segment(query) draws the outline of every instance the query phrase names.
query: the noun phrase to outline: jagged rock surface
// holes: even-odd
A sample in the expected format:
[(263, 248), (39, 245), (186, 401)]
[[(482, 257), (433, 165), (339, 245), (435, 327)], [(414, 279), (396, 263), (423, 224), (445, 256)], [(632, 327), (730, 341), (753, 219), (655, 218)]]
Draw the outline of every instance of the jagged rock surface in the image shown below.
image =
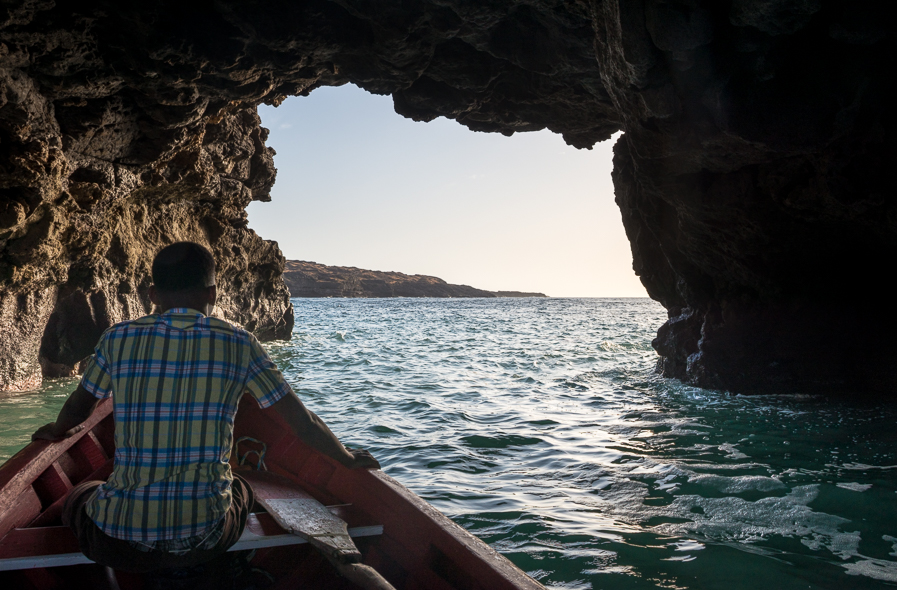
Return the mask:
[(275, 174), (254, 107), (325, 86), (352, 82), (372, 92), (393, 94), (397, 112), (422, 121), (445, 115), (475, 130), (508, 133), (546, 128), (585, 148), (621, 129), (626, 132), (616, 146), (614, 181), (636, 269), (649, 292), (671, 312), (655, 343), (664, 373), (706, 386), (743, 391), (893, 389), (894, 321), (885, 280), (897, 257), (897, 203), (894, 188), (895, 24), (887, 2), (844, 0), (537, 0), (374, 2), (366, 0), (143, 2), (21, 0), (0, 6), (0, 389), (30, 388), (45, 374), (69, 371), (107, 324), (146, 311), (147, 263), (154, 249), (176, 239), (197, 239), (212, 246), (222, 266), (223, 314), (269, 337), (286, 336), (292, 321), (278, 249), (246, 228), (245, 206), (253, 199), (266, 199)]
[(305, 261), (287, 261), (284, 273), (284, 280), (292, 297), (314, 298), (327, 297), (372, 298), (403, 297), (458, 297), (462, 298), (481, 297), (491, 298), (498, 297), (546, 297), (542, 293), (502, 292), (492, 292), (463, 285), (450, 284), (439, 278), (425, 275), (409, 275), (398, 272), (375, 271), (348, 267), (331, 266)]
[(893, 172), (897, 157), (897, 124), (891, 104), (897, 94), (894, 14), (883, 3), (743, 0), (728, 2), (604, 2), (597, 15), (598, 55), (623, 118), (626, 133), (615, 147), (614, 174), (616, 197), (633, 250), (634, 266), (648, 292), (669, 310), (670, 317), (654, 341), (664, 373), (704, 386), (746, 392), (892, 392), (897, 383), (893, 370), (895, 317), (885, 275), (897, 262), (897, 185)]

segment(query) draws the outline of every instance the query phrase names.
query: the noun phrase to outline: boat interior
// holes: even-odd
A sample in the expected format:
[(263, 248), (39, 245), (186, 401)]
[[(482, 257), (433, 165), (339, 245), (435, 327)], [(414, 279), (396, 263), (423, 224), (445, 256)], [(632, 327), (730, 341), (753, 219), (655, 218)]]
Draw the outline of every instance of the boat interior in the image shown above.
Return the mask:
[[(110, 402), (103, 402), (76, 436), (54, 443), (34, 441), (0, 468), (0, 580), (6, 588), (29, 589), (66, 588), (120, 588), (124, 590), (174, 587), (203, 588), (357, 588), (355, 584), (339, 574), (332, 562), (305, 538), (285, 530), (257, 500), (240, 541), (222, 558), (193, 570), (146, 575), (114, 572), (89, 561), (79, 550), (74, 534), (61, 523), (62, 505), (69, 490), (83, 480), (104, 479), (111, 473), (114, 450), (114, 425)], [(540, 587), (493, 550), (379, 470), (349, 470), (299, 442), (279, 416), (245, 400), (238, 411), (232, 466), (236, 472), (266, 471), (267, 476), (314, 498), (345, 523), (364, 564), (371, 567), (397, 588), (435, 590)], [(264, 478), (251, 480), (257, 497)]]

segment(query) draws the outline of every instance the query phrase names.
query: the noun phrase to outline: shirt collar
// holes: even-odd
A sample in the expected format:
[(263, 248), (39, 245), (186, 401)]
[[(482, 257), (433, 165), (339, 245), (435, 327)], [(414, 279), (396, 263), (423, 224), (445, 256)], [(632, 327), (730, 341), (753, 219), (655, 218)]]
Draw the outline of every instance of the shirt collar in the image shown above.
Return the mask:
[(203, 316), (206, 315), (199, 311), (192, 308), (182, 307), (180, 308), (171, 308), (162, 313), (161, 315), (177, 314), (192, 315), (199, 315)]
[(175, 329), (186, 330), (197, 328), (205, 323), (206, 316), (197, 310), (190, 308), (171, 308), (159, 316), (160, 321)]

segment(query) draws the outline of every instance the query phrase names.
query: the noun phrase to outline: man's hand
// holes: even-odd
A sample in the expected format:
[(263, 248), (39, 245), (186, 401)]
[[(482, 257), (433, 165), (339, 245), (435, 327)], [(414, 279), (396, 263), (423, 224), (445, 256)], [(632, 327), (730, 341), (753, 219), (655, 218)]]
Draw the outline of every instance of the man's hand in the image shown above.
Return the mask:
[(62, 431), (55, 421), (40, 427), (36, 432), (32, 434), (31, 441), (39, 440), (58, 441), (72, 436), (83, 430), (84, 426), (80, 424), (66, 431)]
[(351, 462), (345, 463), (346, 467), (353, 469), (363, 468), (370, 469), (380, 469), (381, 467), (379, 463), (372, 455), (369, 451), (361, 449), (347, 449), (352, 458)]
[(32, 435), (32, 441), (39, 440), (58, 441), (73, 436), (84, 429), (83, 422), (88, 419), (99, 401), (79, 384), (75, 391), (69, 397), (64, 404), (57, 418), (56, 422), (44, 425)]

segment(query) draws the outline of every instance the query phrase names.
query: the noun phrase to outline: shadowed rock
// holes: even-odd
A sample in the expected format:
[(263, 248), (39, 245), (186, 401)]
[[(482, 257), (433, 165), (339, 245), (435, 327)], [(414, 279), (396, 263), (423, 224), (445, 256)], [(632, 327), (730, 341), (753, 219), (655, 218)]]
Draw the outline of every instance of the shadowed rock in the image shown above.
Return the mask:
[(582, 149), (625, 130), (615, 149), (614, 183), (637, 272), (650, 294), (671, 312), (655, 343), (664, 373), (706, 386), (742, 391), (892, 390), (895, 322), (885, 283), (897, 257), (897, 211), (893, 175), (895, 24), (887, 3), (869, 1), (767, 0), (583, 0), (370, 2), (358, 0), (323, 1), (109, 2), (30, 0), (0, 4), (0, 389), (29, 389), (47, 375), (70, 372), (109, 324), (147, 312), (148, 264), (157, 248), (176, 240), (193, 239), (210, 245), (221, 266), (221, 315), (271, 339), (289, 336), (292, 320), (279, 249), (247, 228), (245, 208), (251, 200), (268, 200), (275, 173), (255, 106), (349, 81), (375, 93), (392, 94), (397, 113), (422, 121), (445, 115), (474, 130), (506, 133), (548, 128)]

